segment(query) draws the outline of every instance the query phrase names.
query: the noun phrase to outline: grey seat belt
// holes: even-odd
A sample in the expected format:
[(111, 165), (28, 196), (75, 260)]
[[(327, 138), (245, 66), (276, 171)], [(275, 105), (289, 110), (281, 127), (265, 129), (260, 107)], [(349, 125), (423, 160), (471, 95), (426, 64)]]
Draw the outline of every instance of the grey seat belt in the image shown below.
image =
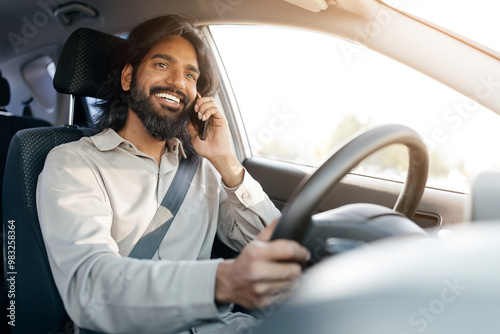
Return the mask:
[[(172, 183), (169, 188), (148, 227), (134, 247), (128, 257), (142, 259), (151, 259), (155, 253), (168, 230), (185, 197), (198, 166), (198, 161), (193, 161), (189, 159), (183, 159), (180, 162)], [(80, 328), (80, 334), (102, 334), (86, 329)]]
[(133, 258), (144, 259), (151, 259), (155, 253), (168, 230), (185, 197), (198, 166), (198, 161), (193, 161), (189, 159), (183, 159), (179, 164), (178, 168), (171, 185), (161, 203), (148, 227), (134, 247), (128, 256)]

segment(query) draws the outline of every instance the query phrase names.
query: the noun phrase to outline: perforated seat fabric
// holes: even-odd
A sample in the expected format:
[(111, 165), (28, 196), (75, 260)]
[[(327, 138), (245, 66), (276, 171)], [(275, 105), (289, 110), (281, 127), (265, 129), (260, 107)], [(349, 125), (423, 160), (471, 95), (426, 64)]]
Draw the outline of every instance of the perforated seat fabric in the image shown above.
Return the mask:
[[(0, 185), (4, 184), (3, 183), (4, 173), (8, 150), (12, 137), (19, 131), (23, 129), (39, 127), (47, 127), (51, 125), (51, 124), (44, 120), (34, 118), (26, 117), (15, 116), (5, 115), (0, 115)], [(0, 191), (0, 202), (2, 201), (3, 197)], [(2, 212), (1, 207), (0, 209), (0, 215)]]
[(7, 278), (15, 276), (16, 296), (14, 300), (16, 307), (16, 326), (11, 328), (13, 333), (73, 333), (73, 324), (65, 312), (63, 304), (55, 285), (50, 268), (39, 224), (36, 206), (36, 191), (38, 176), (43, 168), (46, 156), (53, 147), (68, 142), (78, 140), (84, 135), (84, 131), (76, 127), (64, 126), (21, 130), (12, 139), (8, 155), (3, 187), (4, 199), (3, 203), (4, 219), (4, 231), (8, 230), (10, 225), (15, 226), (15, 264), (10, 268), (8, 262), (4, 262)]
[[(4, 262), (7, 279), (10, 272), (15, 272), (16, 288), (16, 326), (11, 328), (13, 333), (73, 333), (73, 324), (66, 313), (52, 276), (39, 224), (36, 206), (36, 189), (38, 177), (43, 168), (46, 156), (51, 149), (61, 144), (80, 139), (86, 131), (78, 127), (40, 128), (20, 131), (12, 138), (7, 159), (3, 189), (4, 231), (9, 229), (9, 221), (13, 221), (16, 233), (16, 254), (15, 267), (9, 269), (8, 262)], [(112, 66), (111, 54), (118, 48), (122, 48), (126, 42), (118, 37), (86, 28), (81, 28), (74, 31), (65, 44), (58, 62), (53, 84), (56, 90), (61, 93), (102, 98), (99, 89), (110, 73)]]
[(60, 57), (53, 83), (56, 90), (61, 93), (100, 98), (103, 98), (102, 94), (99, 89), (108, 76), (113, 63), (111, 55), (116, 51), (125, 46), (126, 41), (118, 37), (91, 29), (87, 28), (81, 28), (73, 32), (65, 44)]

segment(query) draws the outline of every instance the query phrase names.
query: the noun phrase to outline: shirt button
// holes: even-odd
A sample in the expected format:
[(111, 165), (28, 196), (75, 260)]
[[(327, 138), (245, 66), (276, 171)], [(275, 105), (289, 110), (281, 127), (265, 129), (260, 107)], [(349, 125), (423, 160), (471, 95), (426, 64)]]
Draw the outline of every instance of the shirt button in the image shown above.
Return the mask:
[(247, 199), (248, 198), (248, 194), (246, 193), (242, 193), (241, 197), (243, 198), (241, 199)]
[(129, 143), (129, 148), (132, 149), (134, 147), (130, 144)]

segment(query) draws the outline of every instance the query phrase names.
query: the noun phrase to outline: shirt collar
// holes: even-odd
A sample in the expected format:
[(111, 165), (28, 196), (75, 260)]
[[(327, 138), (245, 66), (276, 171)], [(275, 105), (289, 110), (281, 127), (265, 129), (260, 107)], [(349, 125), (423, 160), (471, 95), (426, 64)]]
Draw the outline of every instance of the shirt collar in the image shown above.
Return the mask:
[(177, 138), (173, 137), (175, 138), (168, 139), (166, 143), (167, 150), (170, 152), (172, 152), (178, 156), (180, 155), (181, 156), (185, 159), (187, 159), (187, 157), (183, 148), (182, 142)]
[(96, 147), (100, 151), (109, 151), (114, 149), (123, 143), (132, 144), (120, 136), (113, 129), (109, 128), (91, 137), (90, 137)]
[[(125, 139), (120, 136), (117, 132), (110, 128), (108, 128), (102, 132), (90, 137), (97, 149), (102, 152), (106, 151), (110, 151), (120, 146), (124, 147), (126, 149), (135, 153), (139, 153), (140, 152), (132, 143)], [(166, 145), (167, 151), (173, 153), (178, 156), (180, 155), (185, 159), (187, 158), (181, 142), (178, 138), (172, 138), (167, 140)]]

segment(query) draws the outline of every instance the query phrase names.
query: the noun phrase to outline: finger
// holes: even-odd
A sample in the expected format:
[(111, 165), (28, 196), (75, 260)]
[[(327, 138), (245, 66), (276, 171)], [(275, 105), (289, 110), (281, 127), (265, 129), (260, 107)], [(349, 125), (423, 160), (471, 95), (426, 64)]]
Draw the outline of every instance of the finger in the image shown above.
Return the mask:
[(257, 240), (264, 241), (269, 241), (274, 231), (279, 220), (279, 218), (276, 218), (273, 222), (266, 227), (263, 231), (261, 231), (257, 237)]
[(306, 248), (302, 246), (297, 242), (294, 241), (281, 239), (282, 240), (276, 240), (268, 243), (268, 246), (270, 249), (268, 253), (269, 258), (268, 259), (272, 261), (291, 261), (306, 262), (310, 260), (310, 252)]
[(247, 309), (257, 309), (267, 307), (273, 304), (280, 304), (287, 299), (298, 286), (298, 281), (288, 281), (286, 282), (257, 283), (253, 287), (253, 299), (250, 299), (248, 305)]
[(218, 109), (217, 103), (215, 101), (212, 97), (210, 97), (206, 98), (198, 99), (196, 102), (196, 107), (195, 109), (196, 111), (204, 113), (207, 109), (216, 108)]
[(271, 262), (276, 261), (308, 262), (310, 258), (310, 253), (307, 249), (296, 242), (290, 240), (281, 239), (268, 242), (254, 241), (247, 246), (245, 250), (251, 257)]
[(204, 121), (208, 120), (208, 119), (214, 115), (219, 114), (219, 110), (218, 110), (217, 106), (215, 106), (198, 112), (198, 118)]
[(209, 100), (208, 102), (202, 103), (198, 105), (197, 112), (204, 114), (207, 110), (212, 109), (214, 108), (218, 110), (218, 107), (214, 100)]
[(294, 262), (260, 262), (253, 267), (253, 271), (249, 275), (249, 280), (253, 282), (279, 282), (292, 281), (296, 279), (301, 276), (302, 272), (302, 268), (298, 263)]
[(274, 298), (279, 295), (288, 294), (292, 291), (298, 287), (298, 283), (297, 279), (292, 281), (279, 281), (273, 282), (259, 283), (255, 284), (253, 288), (254, 292), (257, 297), (263, 297)]
[(195, 111), (200, 111), (200, 109), (204, 106), (209, 105), (216, 106), (216, 104), (213, 98), (211, 97), (201, 97), (196, 100), (195, 105), (194, 107)]

